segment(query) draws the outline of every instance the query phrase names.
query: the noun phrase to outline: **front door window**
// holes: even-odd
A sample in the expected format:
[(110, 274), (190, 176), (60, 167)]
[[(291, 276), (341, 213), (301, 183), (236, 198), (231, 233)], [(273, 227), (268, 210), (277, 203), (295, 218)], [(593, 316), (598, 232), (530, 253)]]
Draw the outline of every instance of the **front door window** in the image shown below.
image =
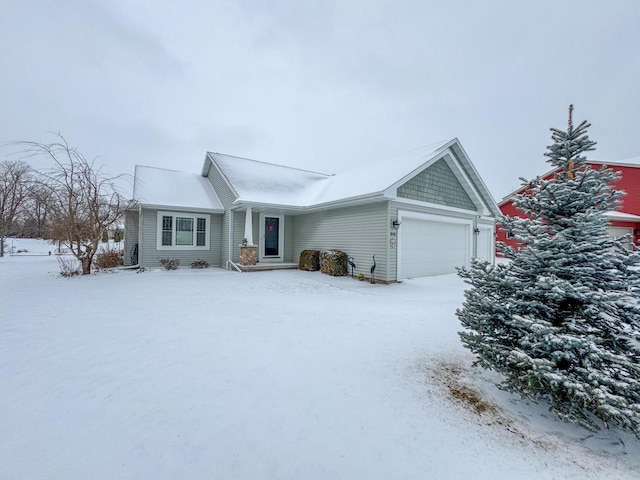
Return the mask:
[(272, 217), (266, 216), (264, 228), (265, 228), (264, 243), (265, 241), (264, 250), (264, 256), (279, 256), (279, 227), (280, 217)]

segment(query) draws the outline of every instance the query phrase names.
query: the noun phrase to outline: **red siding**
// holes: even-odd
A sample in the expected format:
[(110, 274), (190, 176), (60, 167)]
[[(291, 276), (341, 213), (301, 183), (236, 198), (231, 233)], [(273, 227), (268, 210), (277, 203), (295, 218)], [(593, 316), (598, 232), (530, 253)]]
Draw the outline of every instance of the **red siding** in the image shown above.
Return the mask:
[[(640, 216), (640, 166), (633, 166), (611, 165), (609, 167), (621, 173), (621, 178), (615, 183), (615, 187), (619, 190), (625, 190), (626, 194), (622, 199), (622, 205), (618, 211)], [(634, 244), (640, 244), (640, 222), (633, 222), (612, 220), (611, 226), (629, 227), (633, 227), (634, 231)], [(513, 206), (511, 199), (498, 203), (502, 214), (509, 216), (525, 216), (523, 212)], [(496, 239), (516, 248), (518, 242), (512, 239), (507, 238), (507, 233), (498, 226), (496, 229)], [(594, 168), (600, 168), (603, 163), (589, 163)], [(556, 171), (545, 174), (544, 178), (549, 179)], [(521, 188), (518, 193), (523, 190)]]

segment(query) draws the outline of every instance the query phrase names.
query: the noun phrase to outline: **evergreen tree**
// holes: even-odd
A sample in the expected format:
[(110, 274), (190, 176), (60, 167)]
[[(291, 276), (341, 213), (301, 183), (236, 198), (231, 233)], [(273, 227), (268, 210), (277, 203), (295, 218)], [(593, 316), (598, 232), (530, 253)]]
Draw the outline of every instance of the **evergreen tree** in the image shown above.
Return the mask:
[(538, 178), (528, 183), (513, 203), (524, 213), (523, 217), (501, 217), (498, 223), (522, 243), (522, 248), (515, 250), (503, 245), (499, 246), (510, 262), (496, 265), (474, 261), (469, 269), (460, 269), (459, 274), (471, 287), (465, 294), (465, 303), (456, 313), (465, 329), (460, 334), (463, 344), (478, 356), (477, 364), (503, 374), (502, 387), (534, 400), (546, 399), (550, 404), (550, 410), (563, 419), (594, 430), (601, 426), (618, 425), (640, 437), (640, 293), (639, 254), (626, 249), (621, 239), (609, 239), (606, 212), (618, 208), (623, 194), (612, 186), (619, 174), (606, 167), (595, 169), (586, 164), (585, 152), (594, 150), (595, 143), (586, 135), (589, 124), (585, 121), (574, 127), (570, 105), (568, 131), (551, 129), (553, 143), (545, 154), (557, 173), (548, 180)]

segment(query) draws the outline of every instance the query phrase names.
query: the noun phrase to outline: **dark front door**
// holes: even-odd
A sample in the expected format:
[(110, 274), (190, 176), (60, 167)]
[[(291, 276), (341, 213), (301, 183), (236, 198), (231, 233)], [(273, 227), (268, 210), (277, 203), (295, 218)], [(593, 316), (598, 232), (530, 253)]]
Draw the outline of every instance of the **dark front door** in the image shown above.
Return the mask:
[(267, 256), (279, 256), (279, 226), (280, 218), (276, 217), (270, 217), (266, 216), (265, 218), (264, 255)]

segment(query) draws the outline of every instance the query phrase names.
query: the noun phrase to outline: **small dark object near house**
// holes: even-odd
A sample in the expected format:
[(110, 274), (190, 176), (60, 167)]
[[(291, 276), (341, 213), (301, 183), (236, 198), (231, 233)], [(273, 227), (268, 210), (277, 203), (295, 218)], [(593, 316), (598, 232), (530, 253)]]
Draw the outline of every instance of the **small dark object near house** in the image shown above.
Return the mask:
[(312, 271), (318, 271), (320, 268), (320, 250), (303, 250), (300, 255), (299, 265), (299, 269), (303, 270)]
[(344, 276), (348, 274), (348, 270), (347, 263), (348, 257), (346, 253), (338, 250), (324, 250), (320, 252), (320, 269), (322, 273), (328, 274), (334, 276)]
[(194, 269), (199, 269), (208, 268), (209, 266), (208, 262), (204, 260), (200, 259), (197, 259), (197, 260), (191, 263), (191, 268)]
[(161, 265), (166, 269), (164, 270), (175, 270), (179, 268), (180, 263), (179, 259), (175, 258), (160, 258), (159, 261)]
[(370, 273), (371, 281), (372, 284), (375, 283), (375, 274), (376, 266), (375, 255), (373, 255), (373, 264), (370, 269)]
[(352, 279), (354, 276), (354, 269), (357, 268), (355, 263), (354, 262), (354, 258), (352, 257), (348, 257), (348, 262), (351, 267), (351, 273)]

